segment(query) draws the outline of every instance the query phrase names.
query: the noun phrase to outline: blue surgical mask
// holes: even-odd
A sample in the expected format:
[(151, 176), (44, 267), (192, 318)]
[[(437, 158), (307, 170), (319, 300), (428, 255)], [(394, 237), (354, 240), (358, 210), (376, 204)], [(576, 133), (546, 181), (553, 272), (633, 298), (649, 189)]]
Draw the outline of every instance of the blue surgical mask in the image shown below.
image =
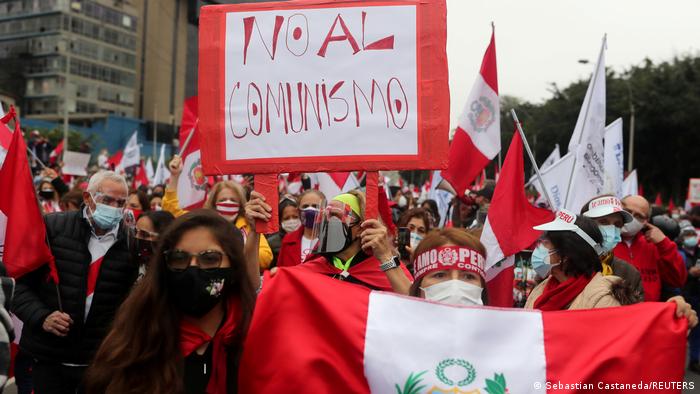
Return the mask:
[(683, 245), (687, 248), (695, 248), (698, 244), (698, 237), (696, 236), (692, 236), (690, 237), (684, 238), (683, 243)]
[(613, 225), (600, 225), (599, 229), (602, 234), (603, 238), (602, 246), (605, 252), (610, 252), (621, 240), (621, 229)]
[(559, 263), (555, 264), (550, 263), (551, 259), (550, 255), (556, 252), (556, 250), (549, 250), (541, 244), (533, 251), (531, 257), (531, 261), (532, 267), (535, 271), (540, 277), (545, 278), (550, 274), (552, 267), (559, 265)]
[(423, 239), (423, 237), (417, 233), (415, 232), (411, 232), (410, 235), (410, 247), (414, 250)]
[(123, 208), (118, 208), (108, 205), (101, 203), (97, 203), (92, 196), (91, 196), (96, 205), (96, 209), (92, 212), (92, 218), (94, 222), (97, 227), (103, 230), (110, 230), (114, 228), (122, 220), (123, 216)]

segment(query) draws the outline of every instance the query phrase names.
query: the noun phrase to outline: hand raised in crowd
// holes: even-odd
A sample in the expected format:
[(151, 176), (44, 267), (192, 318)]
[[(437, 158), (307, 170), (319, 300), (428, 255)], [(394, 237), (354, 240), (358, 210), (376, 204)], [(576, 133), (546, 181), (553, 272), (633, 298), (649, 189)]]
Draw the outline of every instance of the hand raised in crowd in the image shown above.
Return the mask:
[(266, 222), (270, 220), (271, 216), (272, 209), (270, 205), (265, 202), (265, 198), (260, 192), (252, 191), (249, 201), (245, 204), (245, 214), (249, 224), (254, 228), (255, 226), (255, 220), (262, 220)]
[(45, 320), (42, 326), (43, 330), (45, 331), (61, 337), (65, 337), (68, 333), (73, 321), (69, 315), (65, 313), (58, 311), (53, 311)]
[(183, 167), (182, 158), (178, 155), (174, 155), (168, 166), (171, 174), (171, 176), (177, 177), (181, 174)]
[(671, 298), (666, 302), (672, 302), (677, 304), (676, 309), (676, 318), (686, 317), (688, 320), (688, 325), (689, 329), (695, 327), (698, 323), (698, 316), (696, 311), (692, 309), (691, 305), (686, 302), (682, 296), (675, 296)]
[(42, 170), (42, 175), (51, 179), (52, 180), (58, 178), (58, 173), (54, 170), (50, 168), (46, 168)]
[(664, 233), (657, 227), (647, 222), (644, 235), (647, 241), (652, 243), (657, 244), (663, 241), (666, 237)]
[(700, 277), (700, 267), (696, 266), (692, 266), (688, 271), (689, 275), (693, 277)]
[(390, 259), (393, 255), (393, 248), (389, 240), (388, 236), (387, 228), (375, 219), (368, 219), (361, 224), (362, 231), (360, 234), (362, 249), (366, 250), (371, 249), (373, 254), (379, 261), (383, 262)]

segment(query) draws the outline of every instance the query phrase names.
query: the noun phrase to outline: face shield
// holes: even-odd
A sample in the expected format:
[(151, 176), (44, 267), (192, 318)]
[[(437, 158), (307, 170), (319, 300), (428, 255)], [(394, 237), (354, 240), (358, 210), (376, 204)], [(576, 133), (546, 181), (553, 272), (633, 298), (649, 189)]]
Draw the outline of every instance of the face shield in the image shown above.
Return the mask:
[(321, 207), (314, 221), (312, 236), (318, 240), (313, 251), (314, 254), (332, 254), (340, 252), (348, 247), (354, 240), (351, 232), (351, 228), (360, 223), (359, 217), (354, 213), (349, 205), (340, 201), (332, 200), (326, 205)]

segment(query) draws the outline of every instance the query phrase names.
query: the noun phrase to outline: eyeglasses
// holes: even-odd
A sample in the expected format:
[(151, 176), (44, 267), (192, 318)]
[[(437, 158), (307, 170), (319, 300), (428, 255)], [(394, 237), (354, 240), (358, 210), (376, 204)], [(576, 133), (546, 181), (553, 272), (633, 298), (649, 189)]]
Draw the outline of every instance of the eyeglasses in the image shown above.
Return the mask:
[(166, 263), (169, 269), (173, 271), (183, 271), (189, 267), (193, 257), (197, 260), (197, 265), (200, 269), (207, 270), (219, 268), (223, 260), (223, 253), (216, 250), (207, 250), (194, 254), (189, 253), (178, 249), (171, 251), (167, 251), (165, 254)]
[(135, 237), (138, 238), (148, 240), (156, 240), (160, 234), (153, 232), (136, 228), (135, 231)]
[(121, 208), (125, 207), (127, 200), (123, 198), (116, 198), (100, 193), (96, 193), (94, 197), (96, 203), (99, 198), (99, 202), (107, 205), (116, 207)]

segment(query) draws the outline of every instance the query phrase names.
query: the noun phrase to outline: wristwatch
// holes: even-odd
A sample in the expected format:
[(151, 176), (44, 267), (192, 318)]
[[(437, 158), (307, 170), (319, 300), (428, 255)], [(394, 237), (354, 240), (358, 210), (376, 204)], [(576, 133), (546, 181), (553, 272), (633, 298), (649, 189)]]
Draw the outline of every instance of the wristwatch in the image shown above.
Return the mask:
[(400, 260), (398, 256), (393, 256), (388, 260), (384, 262), (380, 265), (380, 269), (384, 272), (385, 272), (391, 269), (396, 268), (400, 266)]

